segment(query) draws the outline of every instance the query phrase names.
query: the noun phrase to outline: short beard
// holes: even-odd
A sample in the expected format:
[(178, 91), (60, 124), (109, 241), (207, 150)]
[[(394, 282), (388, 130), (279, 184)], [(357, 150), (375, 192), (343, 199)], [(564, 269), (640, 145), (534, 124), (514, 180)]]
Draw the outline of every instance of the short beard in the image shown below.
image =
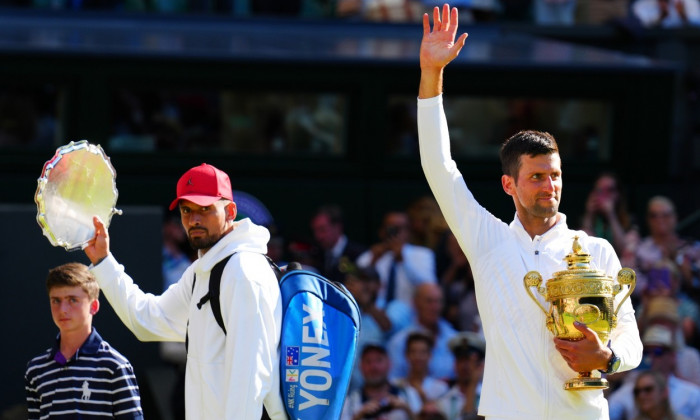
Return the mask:
[(192, 238), (188, 236), (188, 241), (192, 249), (197, 250), (208, 249), (214, 246), (221, 238), (221, 236), (216, 237), (208, 235), (204, 237)]
[(555, 216), (558, 212), (558, 204), (556, 205), (548, 208), (542, 207), (538, 205), (533, 206), (531, 210), (532, 214), (538, 217), (547, 218)]

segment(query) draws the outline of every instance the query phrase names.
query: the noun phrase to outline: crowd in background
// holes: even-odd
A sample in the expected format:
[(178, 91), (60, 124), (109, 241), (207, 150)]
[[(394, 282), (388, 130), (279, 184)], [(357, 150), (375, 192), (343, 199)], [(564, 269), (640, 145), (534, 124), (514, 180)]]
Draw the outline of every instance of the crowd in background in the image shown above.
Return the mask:
[[(273, 16), (352, 19), (373, 21), (416, 22), (420, 20), (423, 13), (441, 3), (431, 0), (2, 0), (0, 6), (57, 10), (110, 10), (132, 12), (199, 13), (245, 16)], [(667, 28), (700, 25), (700, 6), (697, 0), (454, 0), (451, 5), (460, 9), (462, 22), (517, 21), (528, 21), (545, 25), (601, 24), (618, 21), (632, 21), (645, 27), (660, 27)]]
[[(309, 242), (286, 241), (277, 233), (272, 221), (270, 227), (273, 235), (269, 254), (280, 264), (296, 260), (304, 267), (344, 284), (356, 299), (361, 311), (362, 321), (355, 367), (343, 419), (378, 418), (476, 419), (485, 348), (470, 266), (432, 197), (420, 197), (404, 209), (391, 210), (385, 213), (373, 244), (357, 243), (345, 229), (342, 208), (332, 204), (320, 206), (309, 218)], [(655, 412), (673, 412), (691, 419), (700, 419), (700, 243), (677, 232), (678, 217), (673, 201), (663, 196), (651, 197), (643, 214), (638, 217), (627, 208), (623, 187), (613, 173), (603, 173), (593, 184), (579, 228), (587, 233), (608, 239), (616, 250), (623, 266), (633, 268), (637, 275), (637, 284), (632, 297), (645, 349), (642, 366), (630, 372), (610, 376), (611, 388), (607, 391), (612, 419), (657, 418)], [(168, 218), (164, 225), (164, 277), (186, 266), (188, 259), (184, 235), (178, 235), (177, 219)]]

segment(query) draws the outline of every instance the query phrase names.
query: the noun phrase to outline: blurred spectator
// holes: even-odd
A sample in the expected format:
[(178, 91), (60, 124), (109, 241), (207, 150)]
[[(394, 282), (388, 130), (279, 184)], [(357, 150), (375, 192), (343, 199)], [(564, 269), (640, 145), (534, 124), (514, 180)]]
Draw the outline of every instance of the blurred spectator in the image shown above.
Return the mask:
[(432, 403), (427, 403), (429, 404), (425, 404), (416, 417), (417, 420), (447, 420), (444, 414)]
[(599, 25), (614, 22), (624, 22), (629, 16), (629, 0), (587, 0), (578, 3), (576, 14), (576, 24)]
[(362, 15), (365, 20), (385, 22), (418, 22), (422, 16), (423, 10), (422, 3), (418, 0), (364, 0), (362, 3)]
[(381, 284), (377, 302), (379, 307), (384, 308), (394, 299), (398, 300), (411, 307), (414, 291), (417, 286), (424, 283), (436, 283), (435, 264), (435, 259), (433, 251), (425, 247), (412, 245), (408, 243), (410, 235), (408, 215), (402, 212), (391, 211), (386, 214), (378, 234), (381, 242), (372, 245), (370, 249), (358, 257), (357, 264), (360, 268), (373, 267), (379, 275)]
[(445, 416), (447, 420), (476, 420), (484, 418), (477, 414), (482, 385), (485, 351), (485, 341), (481, 335), (471, 332), (461, 332), (452, 338), (448, 344), (454, 355), (456, 379), (454, 384), (445, 395), (438, 400), (436, 405)]
[(440, 282), (444, 292), (445, 300), (444, 318), (450, 322), (455, 329), (462, 331), (470, 331), (479, 332), (481, 328), (481, 323), (476, 302), (474, 287), (474, 281), (469, 263), (452, 231), (448, 231), (445, 236), (445, 250), (448, 257), (448, 265), (441, 275)]
[(367, 345), (362, 349), (360, 357), (360, 368), (365, 382), (362, 387), (349, 393), (346, 398), (340, 420), (359, 420), (365, 418), (383, 420), (411, 420), (415, 418), (409, 404), (411, 400), (414, 404), (420, 404), (420, 399), (414, 390), (402, 388), (392, 383), (388, 377), (391, 361), (385, 348), (379, 345)]
[(652, 371), (640, 372), (635, 382), (633, 393), (638, 414), (633, 420), (685, 420), (689, 417), (674, 413), (671, 407), (669, 399), (669, 390), (664, 377), (661, 373)]
[(630, 241), (630, 235), (639, 235), (633, 225), (632, 217), (628, 211), (624, 192), (617, 176), (611, 173), (602, 173), (595, 182), (594, 187), (587, 199), (585, 212), (583, 217), (581, 229), (590, 235), (606, 239), (612, 244), (618, 255), (622, 255)]
[[(188, 242), (186, 234), (180, 220), (179, 215), (166, 209), (165, 218), (162, 229), (163, 239), (162, 262), (163, 285), (165, 290), (178, 281), (184, 272), (193, 261), (193, 251)], [(170, 364), (176, 375), (176, 379), (172, 386), (172, 392), (169, 400), (174, 420), (185, 419), (184, 395), (185, 369), (187, 354), (185, 343), (181, 342), (161, 342), (159, 345), (160, 355), (162, 359)]]
[(405, 357), (405, 347), (408, 336), (414, 332), (422, 332), (430, 336), (435, 342), (429, 364), (429, 374), (435, 378), (447, 380), (454, 378), (454, 358), (447, 343), (458, 332), (441, 316), (443, 308), (443, 297), (442, 290), (439, 285), (431, 283), (424, 283), (416, 287), (414, 299), (415, 316), (411, 324), (394, 334), (389, 340), (387, 347), (393, 363), (391, 374), (391, 378), (407, 377), (408, 369)]
[(432, 357), (432, 352), (434, 344), (432, 337), (424, 333), (416, 331), (409, 334), (406, 339), (404, 355), (408, 366), (408, 374), (397, 382), (405, 387), (413, 388), (419, 394), (422, 405), (417, 409), (414, 408), (414, 412), (420, 412), (425, 405), (435, 401), (446, 393), (449, 387), (445, 381), (432, 377), (429, 373), (429, 363)]
[(640, 321), (640, 330), (644, 330), (654, 325), (662, 325), (674, 332), (676, 363), (677, 368), (674, 374), (680, 378), (696, 384), (700, 386), (700, 352), (695, 348), (686, 345), (682, 330), (680, 324), (680, 318), (677, 301), (674, 298), (665, 296), (657, 296), (652, 298), (646, 303)]
[[(391, 322), (384, 311), (376, 306), (375, 302), (380, 280), (371, 269), (360, 270), (355, 265), (348, 261), (341, 261), (341, 270), (346, 272), (344, 283), (348, 291), (353, 295), (359, 306), (361, 318), (361, 328), (358, 335), (357, 348), (361, 349), (370, 344), (385, 346), (388, 334), (392, 327)], [(362, 385), (362, 376), (359, 366), (359, 358), (356, 358), (349, 390), (354, 390)]]
[(700, 25), (700, 2), (697, 0), (636, 0), (632, 5), (632, 10), (637, 19), (646, 27), (677, 28), (690, 25), (695, 26)]
[(542, 25), (565, 25), (569, 26), (574, 24), (574, 18), (576, 6), (576, 0), (534, 0), (534, 7), (535, 23)]
[(690, 296), (698, 296), (699, 285), (698, 272), (700, 265), (700, 243), (680, 237), (676, 231), (677, 218), (674, 205), (667, 197), (657, 196), (649, 200), (647, 208), (647, 221), (650, 235), (642, 240), (636, 252), (635, 270), (637, 274), (637, 286), (645, 296), (669, 295), (678, 299), (681, 320), (686, 342), (693, 344), (697, 336), (697, 328), (700, 323), (700, 307)]
[[(662, 325), (652, 325), (643, 333), (644, 354), (643, 367), (647, 367), (651, 370), (659, 373), (667, 380), (669, 391), (671, 408), (677, 413), (695, 420), (700, 420), (700, 387), (690, 382), (680, 379), (673, 374), (676, 368), (675, 341), (673, 337), (673, 331)], [(633, 393), (634, 381), (623, 385), (608, 398), (611, 420), (634, 419), (638, 415)]]
[(423, 196), (413, 201), (407, 208), (407, 214), (409, 219), (410, 233), (410, 242), (414, 245), (423, 246), (434, 250), (440, 238), (448, 228), (436, 200), (431, 196)]
[(316, 262), (314, 264), (322, 275), (331, 280), (336, 281), (343, 281), (344, 275), (339, 268), (339, 263), (344, 256), (353, 263), (368, 248), (364, 245), (350, 241), (345, 234), (344, 229), (344, 223), (342, 209), (337, 205), (324, 205), (318, 209), (311, 219), (310, 225), (317, 247), (314, 251), (314, 255)]
[(178, 281), (184, 272), (193, 260), (192, 249), (187, 241), (186, 233), (180, 221), (179, 215), (166, 210), (165, 217), (162, 228), (163, 241), (162, 256), (162, 272), (164, 283), (164, 290)]

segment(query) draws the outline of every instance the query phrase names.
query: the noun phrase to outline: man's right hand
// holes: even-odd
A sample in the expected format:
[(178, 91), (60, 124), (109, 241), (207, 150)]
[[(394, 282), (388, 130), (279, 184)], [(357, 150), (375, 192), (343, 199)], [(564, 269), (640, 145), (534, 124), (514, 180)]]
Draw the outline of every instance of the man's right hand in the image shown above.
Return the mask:
[(97, 264), (109, 255), (109, 236), (104, 224), (99, 217), (95, 216), (93, 218), (93, 223), (95, 230), (95, 236), (89, 240), (87, 244), (83, 250), (93, 265)]
[(458, 25), (458, 10), (454, 8), (450, 9), (449, 5), (445, 4), (442, 9), (442, 15), (439, 7), (433, 8), (433, 27), (431, 32), (429, 14), (425, 13), (423, 17), (423, 38), (421, 43), (420, 52), (421, 80), (419, 90), (419, 98), (427, 98), (437, 96), (442, 92), (442, 75), (444, 67), (456, 57), (464, 45), (468, 35), (464, 33), (455, 41)]

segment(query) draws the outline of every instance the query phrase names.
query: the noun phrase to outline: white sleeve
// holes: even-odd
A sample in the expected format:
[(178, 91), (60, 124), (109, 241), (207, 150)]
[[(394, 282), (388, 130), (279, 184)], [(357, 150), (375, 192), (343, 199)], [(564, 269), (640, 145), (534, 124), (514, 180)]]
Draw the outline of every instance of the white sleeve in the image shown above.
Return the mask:
[(456, 164), (451, 158), (449, 134), (441, 96), (425, 99), (418, 99), (418, 127), (420, 154), (422, 167), (429, 185), (450, 228), (454, 233), (462, 249), (473, 265), (478, 264), (477, 252), (483, 253), (510, 237), (509, 226), (496, 218), (477, 202), (468, 188)]
[(255, 253), (242, 252), (234, 254), (227, 264), (222, 275), (220, 298), (222, 316), (227, 330), (224, 367), (226, 373), (223, 394), (225, 401), (224, 411), (227, 420), (240, 419), (260, 419), (262, 412), (263, 401), (270, 417), (274, 420), (287, 418), (281, 396), (279, 370), (279, 345), (281, 332), (282, 306), (279, 288), (276, 278), (263, 255)]
[(143, 292), (124, 271), (124, 267), (117, 262), (111, 254), (96, 266), (90, 266), (90, 271), (94, 274), (103, 293), (125, 326), (131, 330), (140, 341), (185, 341), (189, 303), (191, 298), (192, 274), (192, 265), (186, 270), (179, 282), (175, 283), (159, 296)]

